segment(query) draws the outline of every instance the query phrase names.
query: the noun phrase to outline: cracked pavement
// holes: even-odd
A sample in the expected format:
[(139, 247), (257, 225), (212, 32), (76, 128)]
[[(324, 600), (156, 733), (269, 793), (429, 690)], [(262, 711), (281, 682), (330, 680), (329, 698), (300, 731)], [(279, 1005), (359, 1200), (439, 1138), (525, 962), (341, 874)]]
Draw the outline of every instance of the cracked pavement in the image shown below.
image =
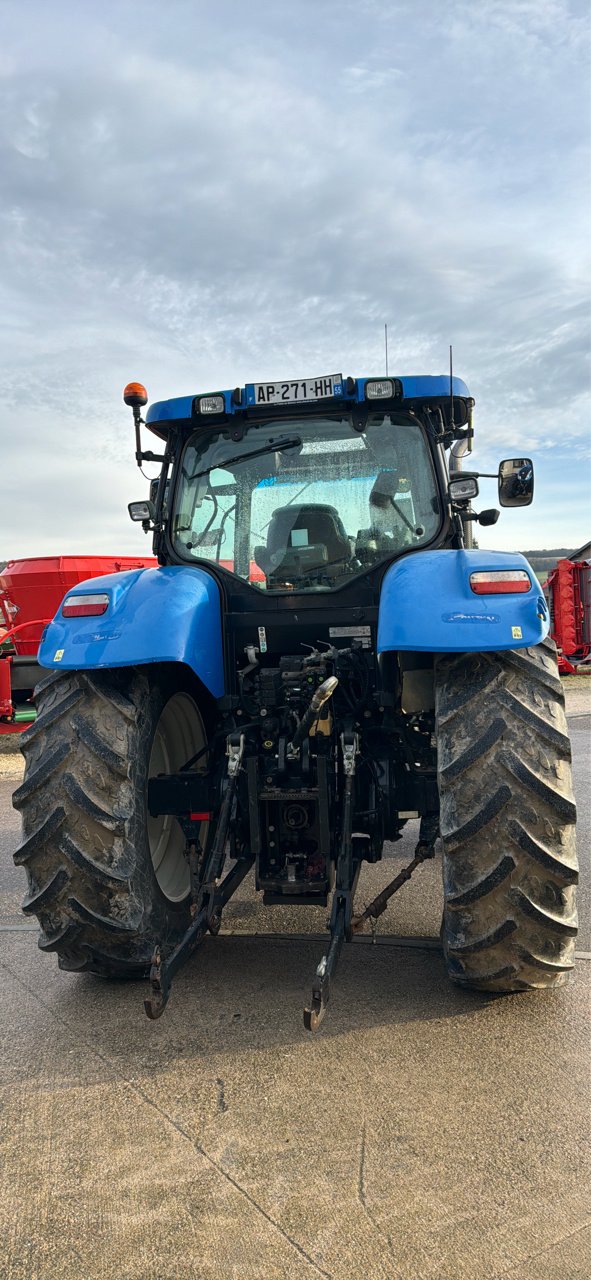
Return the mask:
[[(301, 1012), (322, 944), (304, 934), (322, 930), (324, 913), (258, 907), (248, 883), (226, 911), (221, 935), (209, 939), (177, 977), (165, 1016), (154, 1024), (143, 1016), (141, 983), (106, 984), (87, 975), (66, 974), (36, 948), (35, 930), (20, 912), (25, 874), (11, 864), (19, 823), (9, 804), (19, 758), (4, 759), (0, 787), (0, 1083), (2, 1154), (0, 1170), (0, 1277), (4, 1280), (297, 1280), (316, 1276), (355, 1280), (588, 1280), (591, 1273), (589, 1011), (591, 963), (589, 841), (589, 696), (568, 702), (580, 812), (579, 853), (582, 868), (580, 958), (573, 982), (554, 992), (501, 997), (471, 994), (448, 984), (437, 944), (414, 947), (391, 945), (388, 935), (437, 937), (441, 902), (439, 861), (421, 868), (390, 905), (374, 946), (365, 938), (344, 949), (326, 1023), (315, 1039), (304, 1033)], [(372, 867), (357, 900), (367, 898), (412, 857), (412, 829), (381, 867)]]

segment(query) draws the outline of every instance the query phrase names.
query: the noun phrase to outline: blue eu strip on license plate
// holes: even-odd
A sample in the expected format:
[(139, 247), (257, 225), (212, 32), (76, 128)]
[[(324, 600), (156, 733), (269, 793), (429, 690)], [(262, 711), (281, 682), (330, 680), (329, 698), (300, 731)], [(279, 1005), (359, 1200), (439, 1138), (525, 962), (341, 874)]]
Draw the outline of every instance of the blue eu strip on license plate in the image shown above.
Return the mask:
[(252, 384), (246, 386), (246, 405), (279, 405), (289, 403), (303, 403), (343, 396), (342, 375), (329, 375), (327, 376), (296, 381)]

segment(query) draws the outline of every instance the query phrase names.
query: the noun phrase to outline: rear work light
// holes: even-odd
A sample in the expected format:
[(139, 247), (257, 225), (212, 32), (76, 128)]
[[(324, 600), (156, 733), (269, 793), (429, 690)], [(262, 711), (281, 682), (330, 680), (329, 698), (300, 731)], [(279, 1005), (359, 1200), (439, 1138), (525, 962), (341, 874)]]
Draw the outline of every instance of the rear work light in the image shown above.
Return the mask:
[(365, 395), (368, 400), (384, 399), (393, 397), (395, 393), (393, 380), (389, 379), (375, 380), (366, 382), (365, 391)]
[(484, 571), (472, 573), (470, 577), (471, 590), (477, 594), (498, 594), (525, 593), (531, 589), (531, 580), (527, 572), (523, 570), (499, 570), (497, 571)]
[(130, 517), (134, 522), (141, 521), (149, 521), (154, 519), (155, 515), (155, 506), (150, 500), (145, 501), (137, 501), (128, 504), (128, 510)]
[(68, 596), (63, 603), (61, 612), (64, 617), (74, 617), (97, 616), (104, 614), (108, 608), (109, 598), (105, 593), (95, 594), (84, 594)]
[(479, 490), (477, 479), (474, 477), (466, 476), (465, 478), (451, 479), (449, 483), (449, 492), (450, 496), (453, 501), (466, 501), (478, 496)]
[(224, 412), (224, 397), (220, 394), (206, 395), (197, 398), (196, 405), (197, 412), (202, 413), (210, 413), (215, 414)]

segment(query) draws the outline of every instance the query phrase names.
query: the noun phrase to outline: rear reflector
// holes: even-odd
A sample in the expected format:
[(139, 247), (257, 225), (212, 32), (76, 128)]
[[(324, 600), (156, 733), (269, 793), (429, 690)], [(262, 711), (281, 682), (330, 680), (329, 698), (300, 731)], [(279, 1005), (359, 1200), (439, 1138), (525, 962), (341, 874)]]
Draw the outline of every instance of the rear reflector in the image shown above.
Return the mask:
[(89, 594), (71, 595), (66, 598), (62, 606), (62, 616), (67, 617), (97, 616), (104, 614), (108, 608), (109, 598), (107, 594)]
[(531, 590), (531, 580), (527, 572), (523, 570), (500, 570), (498, 571), (485, 571), (470, 574), (470, 583), (472, 591), (478, 594), (498, 594), (523, 593)]

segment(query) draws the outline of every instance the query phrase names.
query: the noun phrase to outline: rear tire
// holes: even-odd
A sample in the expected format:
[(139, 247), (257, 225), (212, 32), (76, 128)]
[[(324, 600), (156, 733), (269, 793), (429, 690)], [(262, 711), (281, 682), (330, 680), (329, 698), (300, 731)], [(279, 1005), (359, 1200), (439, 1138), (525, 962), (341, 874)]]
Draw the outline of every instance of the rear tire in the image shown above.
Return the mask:
[(571, 780), (571, 754), (554, 643), (548, 640), (534, 648), (482, 654), (443, 655), (436, 662), (436, 724), (442, 837), (444, 846), (444, 913), (442, 935), (449, 976), (454, 982), (480, 990), (503, 992), (562, 985), (572, 971), (577, 927), (575, 888), (578, 879), (574, 825), (576, 813)]
[(147, 812), (147, 780), (156, 772), (177, 770), (206, 743), (203, 722), (195, 698), (164, 675), (155, 684), (141, 667), (112, 671), (52, 673), (36, 689), (38, 718), (21, 740), (26, 762), (24, 781), (13, 796), (13, 805), (21, 811), (24, 840), (15, 855), (15, 862), (26, 867), (29, 888), (22, 910), (39, 918), (41, 950), (57, 953), (61, 969), (86, 970), (106, 976), (135, 976), (147, 971), (156, 942), (166, 955), (190, 924), (189, 874), (181, 829), (173, 818), (152, 819)]

